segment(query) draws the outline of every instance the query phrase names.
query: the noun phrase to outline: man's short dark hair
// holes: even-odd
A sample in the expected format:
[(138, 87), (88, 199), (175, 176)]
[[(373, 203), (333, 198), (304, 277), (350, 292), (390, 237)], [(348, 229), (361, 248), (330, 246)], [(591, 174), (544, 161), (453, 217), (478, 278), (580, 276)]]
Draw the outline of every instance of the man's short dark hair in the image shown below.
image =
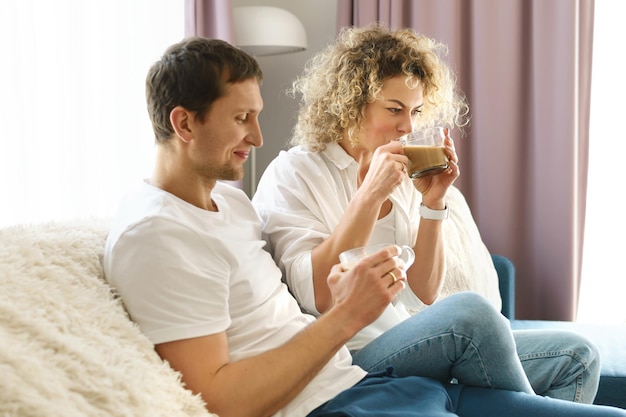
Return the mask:
[(254, 78), (261, 82), (263, 74), (257, 61), (244, 51), (222, 40), (199, 37), (189, 37), (168, 48), (159, 61), (153, 64), (148, 73), (146, 80), (146, 97), (148, 112), (152, 123), (156, 142), (166, 142), (174, 133), (169, 117), (171, 110), (177, 106), (181, 106), (194, 113), (202, 121), (213, 102), (225, 94), (227, 84), (239, 82)]

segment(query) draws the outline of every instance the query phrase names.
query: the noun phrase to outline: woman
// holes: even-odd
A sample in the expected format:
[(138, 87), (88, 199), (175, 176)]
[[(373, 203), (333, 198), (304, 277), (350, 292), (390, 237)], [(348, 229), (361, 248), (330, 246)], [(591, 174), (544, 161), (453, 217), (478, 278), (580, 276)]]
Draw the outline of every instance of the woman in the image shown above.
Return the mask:
[[(304, 73), (294, 84), (294, 92), (303, 96), (291, 150), (282, 153), (267, 167), (252, 201), (263, 221), (265, 236), (290, 288), (305, 310), (314, 314), (324, 313), (332, 303), (325, 278), (343, 250), (371, 244), (390, 243), (413, 246), (417, 259), (406, 272), (408, 285), (395, 304), (389, 306), (378, 320), (358, 334), (349, 344), (356, 364), (373, 371), (393, 365), (398, 373), (428, 376), (443, 380), (454, 378), (464, 384), (534, 392), (557, 398), (590, 403), (594, 399), (599, 378), (598, 352), (587, 340), (568, 332), (518, 331), (512, 333), (505, 319), (482, 298), (474, 294), (460, 293), (436, 302), (445, 278), (445, 251), (441, 226), (447, 215), (446, 192), (460, 174), (457, 155), (449, 131), (465, 125), (469, 107), (456, 89), (455, 76), (440, 58), (446, 46), (408, 29), (393, 31), (374, 25), (364, 28), (346, 28), (328, 48), (310, 60)], [(411, 180), (406, 174), (407, 159), (397, 138), (410, 131), (435, 124), (446, 125), (445, 151), (450, 163), (448, 169), (441, 174)]]

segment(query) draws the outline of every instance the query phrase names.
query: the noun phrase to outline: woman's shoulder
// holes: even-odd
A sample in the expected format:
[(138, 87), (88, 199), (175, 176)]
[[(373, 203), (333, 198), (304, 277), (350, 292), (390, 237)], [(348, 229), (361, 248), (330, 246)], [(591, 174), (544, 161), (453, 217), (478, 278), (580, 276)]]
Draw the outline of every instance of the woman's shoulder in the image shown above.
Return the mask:
[(277, 156), (272, 160), (268, 166), (268, 169), (273, 170), (284, 172), (287, 168), (291, 173), (296, 172), (306, 171), (310, 169), (319, 169), (320, 164), (324, 164), (323, 158), (320, 152), (313, 152), (308, 150), (301, 145), (297, 145), (287, 150), (281, 150)]

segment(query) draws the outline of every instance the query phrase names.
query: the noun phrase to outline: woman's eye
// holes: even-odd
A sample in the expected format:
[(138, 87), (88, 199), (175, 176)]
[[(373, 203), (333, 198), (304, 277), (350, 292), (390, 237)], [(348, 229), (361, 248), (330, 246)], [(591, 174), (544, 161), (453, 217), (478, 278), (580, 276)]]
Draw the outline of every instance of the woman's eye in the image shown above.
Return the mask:
[(243, 116), (241, 116), (236, 118), (236, 121), (239, 123), (244, 123), (247, 119), (247, 115)]
[(394, 114), (398, 114), (401, 110), (400, 108), (388, 108), (389, 111)]
[(414, 111), (413, 109), (412, 115), (415, 116), (419, 115), (420, 114), (422, 110), (420, 109), (415, 109)]

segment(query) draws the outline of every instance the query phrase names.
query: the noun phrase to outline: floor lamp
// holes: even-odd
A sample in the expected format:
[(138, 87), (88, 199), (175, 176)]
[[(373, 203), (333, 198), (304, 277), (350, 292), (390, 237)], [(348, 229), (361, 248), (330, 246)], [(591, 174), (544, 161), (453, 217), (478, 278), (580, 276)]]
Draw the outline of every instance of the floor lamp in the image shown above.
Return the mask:
[[(281, 8), (265, 6), (243, 6), (233, 8), (234, 41), (237, 46), (255, 57), (277, 55), (303, 51), (307, 48), (307, 38), (305, 29), (301, 21), (294, 15), (288, 11)], [(255, 149), (253, 148), (247, 164), (248, 170), (244, 178), (244, 190), (251, 198), (256, 190), (256, 158)]]

